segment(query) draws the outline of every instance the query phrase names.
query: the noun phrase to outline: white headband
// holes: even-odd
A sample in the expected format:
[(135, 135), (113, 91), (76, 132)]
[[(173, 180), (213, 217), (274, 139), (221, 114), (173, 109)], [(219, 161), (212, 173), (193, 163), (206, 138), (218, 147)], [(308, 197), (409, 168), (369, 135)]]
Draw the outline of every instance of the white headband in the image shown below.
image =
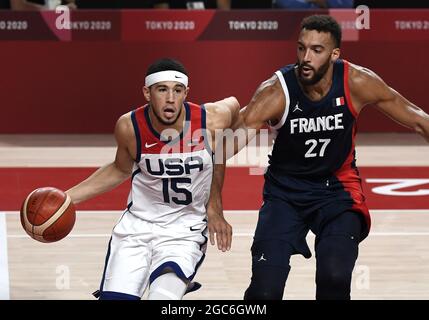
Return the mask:
[(186, 87), (188, 86), (188, 78), (185, 74), (178, 71), (160, 71), (146, 76), (145, 81), (145, 86), (148, 87), (156, 83), (164, 81), (173, 81), (178, 82), (182, 84)]

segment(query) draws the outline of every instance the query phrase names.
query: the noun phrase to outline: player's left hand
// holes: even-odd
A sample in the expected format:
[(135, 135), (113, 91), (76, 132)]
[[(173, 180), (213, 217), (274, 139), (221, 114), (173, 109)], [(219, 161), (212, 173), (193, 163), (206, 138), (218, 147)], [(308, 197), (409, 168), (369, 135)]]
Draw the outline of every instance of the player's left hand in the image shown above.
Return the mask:
[(210, 207), (207, 209), (208, 221), (209, 237), (211, 245), (215, 245), (215, 233), (216, 235), (216, 240), (218, 249), (224, 252), (230, 250), (232, 241), (232, 229), (231, 225), (227, 222), (223, 216), (222, 210), (211, 208)]

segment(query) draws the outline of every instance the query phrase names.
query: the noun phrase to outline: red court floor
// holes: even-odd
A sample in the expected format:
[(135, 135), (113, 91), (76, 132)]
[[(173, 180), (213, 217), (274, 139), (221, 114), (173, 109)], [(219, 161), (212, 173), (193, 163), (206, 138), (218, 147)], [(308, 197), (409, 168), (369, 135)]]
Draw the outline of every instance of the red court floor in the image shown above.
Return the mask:
[[(363, 183), (363, 187), (367, 200), (367, 204), (370, 209), (429, 209), (429, 167), (361, 167), (360, 171)], [(0, 168), (0, 211), (19, 210), (22, 202), (28, 193), (37, 187), (52, 186), (65, 190), (82, 180), (93, 172), (97, 168)], [(223, 195), (225, 210), (256, 210), (260, 207), (262, 196), (263, 176), (249, 175), (249, 167), (228, 167), (226, 175)], [(79, 205), (78, 210), (121, 210), (126, 206), (129, 187), (128, 181), (115, 190)], [(382, 194), (374, 192), (374, 188), (383, 187), (378, 189)], [(372, 182), (373, 178), (379, 181)]]

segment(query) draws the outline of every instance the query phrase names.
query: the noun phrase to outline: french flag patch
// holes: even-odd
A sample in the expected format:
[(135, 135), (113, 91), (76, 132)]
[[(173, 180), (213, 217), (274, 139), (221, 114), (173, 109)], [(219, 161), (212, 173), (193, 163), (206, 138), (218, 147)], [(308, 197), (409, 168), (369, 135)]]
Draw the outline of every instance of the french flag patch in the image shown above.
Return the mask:
[(334, 99), (333, 100), (333, 106), (339, 107), (337, 106), (343, 106), (345, 104), (345, 100), (343, 96), (342, 97), (338, 97)]

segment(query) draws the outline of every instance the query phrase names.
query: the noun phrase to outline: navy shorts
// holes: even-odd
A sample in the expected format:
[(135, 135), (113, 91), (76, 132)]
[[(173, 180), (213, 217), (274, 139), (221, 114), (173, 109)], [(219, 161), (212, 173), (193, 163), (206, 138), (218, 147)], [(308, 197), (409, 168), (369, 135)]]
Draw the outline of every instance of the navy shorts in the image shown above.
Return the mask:
[[(344, 236), (352, 238), (359, 242), (367, 236), (368, 230), (363, 214), (352, 210), (353, 200), (350, 196), (334, 178), (321, 180), (306, 180), (289, 177), (276, 176), (274, 180), (268, 171), (265, 177), (264, 194), (264, 202), (260, 210), (252, 248), (252, 255), (257, 258), (259, 251), (267, 253), (271, 250), (280, 259), (287, 259), (283, 261), (270, 260), (273, 264), (282, 265), (289, 261), (289, 254), (301, 254), (307, 258), (312, 256), (306, 241), (306, 237), (310, 229), (316, 236), (316, 245), (320, 238), (329, 235)], [(284, 255), (278, 254), (282, 250), (292, 251)]]

